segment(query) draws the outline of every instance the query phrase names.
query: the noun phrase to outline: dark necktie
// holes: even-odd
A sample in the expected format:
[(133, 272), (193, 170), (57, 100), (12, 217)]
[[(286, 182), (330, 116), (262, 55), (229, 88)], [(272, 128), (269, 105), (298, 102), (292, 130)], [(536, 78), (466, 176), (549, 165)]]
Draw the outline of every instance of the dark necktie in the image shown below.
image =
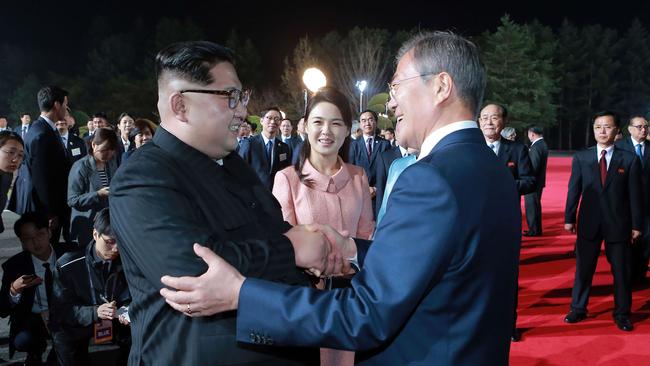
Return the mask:
[(607, 172), (607, 164), (605, 156), (606, 156), (607, 152), (606, 150), (602, 150), (601, 153), (601, 157), (599, 162), (601, 183), (604, 188)]
[(46, 295), (48, 303), (48, 308), (50, 307), (49, 304), (51, 303), (52, 299), (53, 281), (52, 272), (50, 268), (50, 264), (46, 262), (47, 263), (43, 263), (43, 267), (45, 268), (44, 280), (46, 292)]
[(272, 152), (273, 144), (271, 140), (269, 140), (266, 145), (266, 155), (269, 166), (270, 168), (272, 165)]
[(67, 156), (68, 155), (67, 144), (67, 138), (66, 138), (62, 136), (61, 135), (61, 139), (63, 146), (65, 155)]
[(373, 139), (371, 136), (367, 141), (367, 149), (368, 157), (370, 158), (372, 154), (372, 146)]
[(28, 129), (28, 127), (29, 126), (26, 125), (22, 126), (22, 132), (21, 137), (24, 139)]
[(636, 155), (639, 157), (642, 165), (644, 163), (643, 160), (642, 145), (640, 143), (635, 146)]

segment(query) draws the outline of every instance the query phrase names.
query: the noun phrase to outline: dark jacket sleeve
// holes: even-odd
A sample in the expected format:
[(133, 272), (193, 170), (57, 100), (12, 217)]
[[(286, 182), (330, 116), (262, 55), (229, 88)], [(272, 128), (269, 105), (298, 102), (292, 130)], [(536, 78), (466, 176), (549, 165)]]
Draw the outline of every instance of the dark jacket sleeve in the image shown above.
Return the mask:
[(2, 265), (3, 273), (2, 281), (2, 285), (0, 289), (0, 317), (4, 318), (10, 315), (11, 311), (14, 306), (10, 299), (10, 288), (11, 284), (15, 279), (11, 272), (8, 273), (6, 263)]
[(582, 178), (583, 180), (579, 158), (577, 154), (573, 156), (571, 174), (568, 185), (568, 191), (565, 209), (565, 223), (575, 224), (576, 222), (577, 209), (582, 193)]
[(30, 153), (31, 173), (32, 184), (38, 195), (39, 199), (37, 210), (41, 210), (50, 216), (56, 216), (60, 208), (56, 196), (57, 175), (56, 168), (51, 162), (53, 156), (57, 156), (46, 134), (38, 134), (30, 143), (29, 149)]
[[(96, 309), (96, 305), (88, 305), (91, 301), (77, 293), (74, 289), (74, 283), (88, 274), (73, 270), (61, 269), (58, 262), (53, 275), (53, 292), (55, 299), (55, 310), (56, 318), (59, 323), (75, 326), (79, 326), (83, 327), (91, 325), (98, 320)], [(75, 266), (75, 269), (82, 268), (81, 266)], [(73, 267), (76, 263), (68, 264)]]
[[(295, 261), (292, 244), (284, 235), (251, 235), (248, 239), (236, 240), (225, 240), (223, 232), (210, 228), (196, 204), (197, 197), (188, 192), (191, 188), (181, 182), (179, 176), (183, 172), (175, 163), (163, 156), (151, 154), (140, 154), (139, 159), (121, 167), (111, 186), (110, 206), (111, 222), (117, 234), (124, 265), (134, 265), (153, 286), (162, 287), (160, 279), (163, 275), (181, 276), (185, 275), (196, 276), (205, 272), (208, 266), (193, 252), (193, 244), (198, 243), (208, 247), (240, 271), (244, 276), (252, 276), (281, 281), (290, 273), (295, 272)], [(237, 212), (228, 212), (215, 208), (214, 214), (222, 218), (221, 224), (232, 226), (244, 227), (251, 222), (234, 222), (231, 218), (237, 216)], [(222, 196), (222, 200), (230, 199)]]
[(90, 179), (95, 172), (88, 169), (87, 158), (83, 158), (74, 164), (70, 172), (68, 180), (68, 205), (73, 208), (79, 211), (87, 211), (97, 207), (101, 207), (103, 199), (98, 195), (97, 191), (91, 189)]
[(642, 167), (640, 161), (636, 155), (634, 155), (634, 160), (631, 167), (629, 181), (628, 179), (630, 197), (629, 197), (631, 208), (632, 229), (642, 231), (645, 226), (643, 218), (644, 218), (643, 211), (644, 210), (643, 203)]
[(524, 195), (533, 192), (535, 189), (535, 178), (526, 146), (521, 143), (518, 158), (519, 160), (517, 166), (519, 179), (516, 180), (518, 191), (520, 195)]

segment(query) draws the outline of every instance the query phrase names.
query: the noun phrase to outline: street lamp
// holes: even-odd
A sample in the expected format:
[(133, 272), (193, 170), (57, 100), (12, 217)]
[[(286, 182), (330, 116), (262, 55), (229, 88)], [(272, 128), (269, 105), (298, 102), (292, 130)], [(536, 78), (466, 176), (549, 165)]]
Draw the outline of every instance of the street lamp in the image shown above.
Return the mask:
[(302, 77), (304, 85), (308, 88), (304, 90), (304, 105), (305, 107), (303, 115), (306, 113), (307, 104), (308, 100), (308, 94), (307, 89), (314, 93), (320, 88), (326, 86), (327, 80), (325, 76), (322, 71), (317, 68), (313, 67), (305, 70)]
[(360, 99), (359, 112), (360, 114), (363, 110), (363, 103), (362, 105), (363, 97), (363, 93), (367, 85), (367, 81), (365, 80), (361, 80), (363, 81), (357, 81), (356, 83), (356, 87), (359, 89), (360, 93)]

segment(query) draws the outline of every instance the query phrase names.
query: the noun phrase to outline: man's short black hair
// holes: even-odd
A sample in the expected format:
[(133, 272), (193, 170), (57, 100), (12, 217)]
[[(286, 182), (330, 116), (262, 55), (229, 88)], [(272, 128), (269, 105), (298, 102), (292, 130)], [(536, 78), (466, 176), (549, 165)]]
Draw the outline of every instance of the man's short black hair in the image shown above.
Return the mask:
[(391, 132), (389, 133), (395, 134), (395, 132), (394, 128), (390, 127), (388, 127), (384, 130), (387, 132)]
[(26, 212), (15, 222), (14, 227), (14, 232), (16, 237), (20, 238), (22, 233), (21, 231), (23, 227), (27, 224), (34, 224), (37, 229), (49, 228), (49, 221), (45, 215), (39, 212)]
[(271, 111), (275, 111), (280, 114), (280, 115), (282, 119), (282, 113), (279, 107), (275, 106), (271, 106), (262, 111), (261, 116), (262, 118), (266, 116), (267, 113)]
[(96, 213), (94, 220), (93, 228), (101, 235), (105, 235), (114, 238), (114, 232), (111, 227), (109, 209), (110, 208), (106, 207)]
[(37, 98), (40, 111), (45, 112), (51, 111), (53, 107), (55, 102), (63, 103), (68, 92), (56, 86), (45, 86), (40, 89), (37, 94)]
[(620, 119), (619, 115), (615, 112), (610, 110), (601, 110), (603, 111), (596, 112), (593, 116), (592, 121), (592, 125), (598, 117), (611, 116), (613, 119), (614, 123), (617, 128), (620, 128)]
[(228, 62), (234, 65), (234, 56), (232, 51), (228, 48), (212, 42), (206, 41), (191, 41), (174, 43), (162, 49), (156, 56), (156, 76), (159, 83), (163, 76), (170, 74), (176, 77), (202, 85), (208, 85), (214, 81), (210, 71), (217, 64), (223, 62)]
[(106, 114), (107, 113), (101, 112), (97, 112), (92, 116), (93, 120), (95, 118), (101, 118), (107, 121), (108, 123), (108, 118)]
[(25, 115), (29, 115), (31, 118), (31, 114), (28, 112), (20, 112), (19, 117), (20, 115), (20, 118), (24, 117)]
[(529, 131), (538, 135), (543, 136), (543, 129), (539, 126), (534, 125), (534, 126), (529, 127), (528, 130)]
[(378, 115), (375, 111), (368, 109), (364, 110), (359, 114), (359, 117), (365, 113), (371, 113), (373, 115), (375, 122), (378, 122)]

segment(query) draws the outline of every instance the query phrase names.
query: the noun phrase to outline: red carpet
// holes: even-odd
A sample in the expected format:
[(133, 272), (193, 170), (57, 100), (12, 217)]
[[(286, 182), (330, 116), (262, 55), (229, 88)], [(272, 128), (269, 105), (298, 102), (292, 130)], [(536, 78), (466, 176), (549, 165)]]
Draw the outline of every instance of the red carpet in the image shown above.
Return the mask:
[(576, 236), (567, 234), (563, 229), (564, 217), (564, 208), (571, 165), (571, 157), (553, 157), (548, 160), (547, 183), (542, 197), (544, 237), (523, 239), (521, 253), (518, 327), (524, 330), (522, 341), (511, 345), (510, 364), (515, 366), (532, 365), (601, 365), (605, 366), (650, 365), (650, 287), (634, 288), (633, 296), (632, 319), (636, 329), (629, 333), (618, 330), (612, 320), (613, 298), (612, 278), (608, 263), (602, 250), (593, 284), (589, 305), (589, 318), (577, 324), (564, 324), (563, 319), (569, 308), (575, 268), (573, 249)]

